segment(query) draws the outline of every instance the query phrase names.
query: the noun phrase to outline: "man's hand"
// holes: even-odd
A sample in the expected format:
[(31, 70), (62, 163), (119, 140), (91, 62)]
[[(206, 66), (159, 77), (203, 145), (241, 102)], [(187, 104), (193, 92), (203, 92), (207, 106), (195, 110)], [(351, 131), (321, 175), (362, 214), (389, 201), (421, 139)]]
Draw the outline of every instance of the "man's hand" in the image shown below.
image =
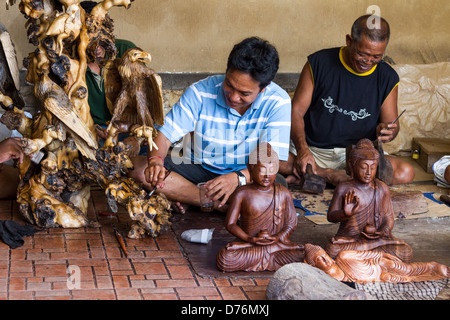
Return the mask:
[(11, 159), (18, 159), (18, 162), (22, 164), (24, 156), (23, 148), (23, 144), (20, 138), (8, 138), (0, 142), (0, 163), (6, 162), (7, 161)]
[(164, 166), (162, 158), (158, 157), (150, 157), (148, 162), (148, 166), (145, 170), (145, 177), (146, 181), (154, 187), (156, 186), (159, 188), (163, 188), (164, 186), (164, 180), (166, 172), (166, 170)]
[(306, 149), (307, 150), (298, 153), (294, 161), (293, 168), (293, 173), (296, 177), (300, 179), (302, 175), (306, 173), (306, 168), (308, 164), (310, 164), (312, 168), (313, 173), (316, 174), (316, 164), (313, 156), (310, 150)]
[(377, 139), (382, 142), (385, 143), (392, 141), (396, 136), (398, 132), (398, 124), (396, 123), (379, 123), (376, 129), (377, 135)]
[(239, 184), (238, 179), (236, 173), (232, 172), (225, 174), (221, 175), (211, 180), (206, 183), (207, 190), (208, 190), (206, 195), (211, 198), (214, 202), (220, 200), (218, 207), (225, 205), (229, 198), (237, 188)]

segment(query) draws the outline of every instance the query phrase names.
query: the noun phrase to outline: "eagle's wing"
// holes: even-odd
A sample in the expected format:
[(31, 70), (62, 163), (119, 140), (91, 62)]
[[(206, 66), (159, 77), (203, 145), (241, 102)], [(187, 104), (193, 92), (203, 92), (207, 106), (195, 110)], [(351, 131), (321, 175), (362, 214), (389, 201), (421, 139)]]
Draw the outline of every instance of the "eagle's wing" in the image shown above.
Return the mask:
[(145, 80), (146, 98), (147, 99), (146, 104), (154, 124), (161, 126), (164, 124), (163, 94), (162, 89), (162, 80), (160, 76), (151, 68), (147, 68), (148, 77), (145, 78)]
[(116, 65), (116, 60), (112, 60), (107, 62), (103, 69), (104, 77), (104, 84), (107, 106), (112, 116), (114, 113), (115, 102), (122, 88), (122, 83), (121, 78)]
[[(87, 146), (91, 147), (93, 149), (97, 149), (98, 145), (96, 137), (88, 125), (84, 122), (82, 118), (63, 89), (57, 85), (46, 76), (44, 76), (42, 80), (43, 81), (41, 87), (46, 89), (46, 91), (42, 93), (42, 99), (44, 108), (52, 114), (68, 127), (75, 135), (83, 140), (83, 144), (77, 142), (77, 145), (82, 153), (89, 158), (94, 154), (88, 148)], [(75, 141), (80, 141), (80, 139), (75, 139)], [(84, 143), (87, 144), (83, 148)]]
[(4, 25), (0, 23), (0, 89), (2, 93), (12, 99), (15, 106), (19, 108), (24, 108), (24, 102), (19, 92), (20, 88), (20, 76), (18, 64), (15, 50), (14, 45), (10, 36)]
[(44, 107), (55, 116), (62, 122), (70, 129), (86, 142), (88, 145), (94, 149), (98, 149), (98, 145), (95, 136), (91, 131), (88, 126), (81, 118), (77, 112), (75, 112), (75, 108), (71, 102), (70, 104), (70, 100), (61, 99), (56, 96), (48, 96), (44, 102)]

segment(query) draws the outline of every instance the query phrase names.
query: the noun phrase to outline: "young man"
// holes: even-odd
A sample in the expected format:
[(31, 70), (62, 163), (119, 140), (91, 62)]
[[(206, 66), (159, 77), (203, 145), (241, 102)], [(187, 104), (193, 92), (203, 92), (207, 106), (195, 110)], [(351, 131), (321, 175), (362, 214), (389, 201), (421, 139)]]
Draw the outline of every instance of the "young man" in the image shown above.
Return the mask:
[[(292, 125), (291, 138), (296, 150), (293, 150), (288, 163), (280, 167), (280, 173), (298, 176), (305, 172), (307, 164), (311, 164), (313, 172), (326, 178), (328, 182), (335, 185), (350, 178), (345, 174), (345, 148), (354, 144), (363, 137), (385, 143), (393, 140), (399, 132), (399, 122), (392, 123), (398, 115), (397, 102), (399, 78), (395, 70), (382, 60), (390, 35), (389, 24), (380, 17), (378, 26), (371, 24), (370, 15), (359, 17), (353, 24), (351, 35), (346, 35), (346, 47), (321, 50), (309, 56), (301, 74), (292, 104)], [(389, 184), (400, 184), (412, 182), (414, 176), (414, 171), (411, 165), (396, 157), (386, 156), (393, 170), (392, 181), (385, 181)]]
[[(156, 186), (173, 202), (199, 206), (199, 193), (196, 183), (207, 182), (208, 194), (215, 202), (215, 208), (224, 210), (224, 206), (230, 196), (238, 186), (246, 183), (250, 178), (247, 166), (249, 153), (261, 142), (269, 142), (279, 155), (280, 159), (286, 161), (288, 156), (291, 113), (291, 102), (288, 94), (272, 81), (278, 69), (279, 59), (276, 49), (266, 41), (255, 37), (245, 39), (234, 47), (229, 56), (225, 75), (211, 76), (190, 86), (166, 116), (165, 125), (161, 127), (155, 140), (158, 149), (153, 149), (149, 158), (134, 158), (135, 169), (130, 176), (143, 183), (148, 190)], [(184, 137), (190, 138), (183, 151), (184, 158), (182, 163), (168, 153), (170, 145)], [(163, 184), (166, 169), (173, 170)], [(184, 207), (176, 206), (184, 214)]]

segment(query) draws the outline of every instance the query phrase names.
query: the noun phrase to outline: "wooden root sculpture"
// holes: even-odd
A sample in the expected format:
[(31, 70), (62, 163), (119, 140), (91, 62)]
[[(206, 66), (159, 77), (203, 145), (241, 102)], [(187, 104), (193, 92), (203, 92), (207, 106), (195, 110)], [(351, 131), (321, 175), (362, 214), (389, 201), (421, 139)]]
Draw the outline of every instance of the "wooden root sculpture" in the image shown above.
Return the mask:
[[(129, 236), (135, 238), (147, 235), (156, 236), (170, 224), (170, 204), (163, 196), (155, 195), (148, 197), (140, 185), (125, 176), (132, 165), (129, 155), (130, 147), (112, 138), (99, 150), (93, 122), (87, 100), (87, 89), (84, 77), (87, 66), (89, 52), (95, 51), (96, 46), (108, 44), (112, 51), (107, 53), (112, 64), (124, 71), (123, 64), (115, 61), (113, 22), (107, 13), (113, 5), (129, 8), (133, 0), (102, 0), (88, 15), (80, 5), (80, 0), (21, 0), (18, 9), (28, 18), (27, 33), (30, 42), (38, 48), (23, 61), (27, 71), (27, 81), (34, 84), (35, 95), (41, 104), (39, 112), (31, 119), (26, 117), (22, 110), (23, 102), (18, 94), (17, 77), (2, 68), (7, 65), (6, 59), (0, 59), (0, 71), (2, 78), (0, 85), (0, 104), (6, 111), (1, 120), (10, 130), (18, 130), (23, 136), (23, 144), (26, 157), (19, 167), (20, 181), (17, 198), (20, 211), (27, 221), (41, 227), (58, 227), (73, 228), (98, 225), (87, 217), (87, 205), (90, 194), (90, 184), (95, 183), (104, 188), (109, 204), (114, 211), (118, 204), (126, 207), (134, 223)], [(115, 111), (111, 127), (121, 120), (131, 120), (131, 134), (142, 140), (146, 139), (152, 147), (154, 134), (153, 118), (158, 125), (163, 123), (161, 80), (155, 72), (140, 63), (150, 55), (140, 50), (127, 58), (139, 66), (134, 71), (133, 77), (140, 80), (140, 86), (135, 82), (128, 84), (137, 88), (129, 98), (139, 102), (134, 105), (135, 109)], [(127, 84), (122, 72), (108, 77), (113, 84), (115, 75), (118, 83)], [(127, 118), (123, 115), (138, 111), (141, 118)], [(4, 30), (0, 24), (0, 40), (5, 43)], [(3, 50), (3, 58), (12, 52)], [(10, 6), (16, 1), (9, 1)], [(147, 109), (147, 105), (154, 108)]]
[(123, 179), (117, 183), (113, 183), (109, 185), (106, 191), (108, 199), (108, 204), (113, 211), (117, 211), (117, 203), (125, 205), (132, 220), (134, 221), (127, 237), (137, 239), (148, 235), (155, 237), (162, 231), (170, 225), (169, 219), (171, 218), (170, 203), (163, 194), (157, 194), (153, 195), (149, 198), (145, 192), (131, 179)]

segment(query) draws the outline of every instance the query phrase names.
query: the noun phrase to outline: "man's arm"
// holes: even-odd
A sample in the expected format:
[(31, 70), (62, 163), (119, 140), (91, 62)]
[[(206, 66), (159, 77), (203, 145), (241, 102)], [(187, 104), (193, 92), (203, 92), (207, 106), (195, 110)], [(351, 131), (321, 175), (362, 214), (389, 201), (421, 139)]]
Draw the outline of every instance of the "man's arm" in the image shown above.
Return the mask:
[(309, 162), (313, 168), (313, 172), (315, 172), (315, 162), (306, 142), (306, 138), (304, 120), (304, 116), (309, 108), (310, 104), (311, 104), (314, 85), (309, 63), (308, 61), (303, 68), (297, 86), (292, 103), (292, 114), (291, 119), (292, 123), (291, 130), (291, 138), (297, 150), (297, 156), (295, 160), (293, 169), (298, 173), (302, 172), (306, 172), (306, 166)]
[(398, 114), (397, 104), (398, 98), (398, 84), (385, 100), (381, 106), (380, 121), (379, 125), (377, 127), (377, 135), (378, 139), (385, 143), (392, 141), (397, 135), (400, 129), (399, 122), (400, 121), (396, 121), (396, 123), (391, 123), (397, 118)]
[(167, 137), (159, 131), (154, 141), (158, 148), (158, 149), (154, 148), (151, 152), (148, 153), (149, 156), (148, 161), (148, 166), (145, 170), (145, 177), (147, 182), (154, 186), (162, 187), (165, 175), (166, 170), (164, 167), (164, 160), (167, 155), (169, 149), (171, 145), (171, 143)]
[(148, 152), (148, 166), (145, 172), (145, 178), (148, 183), (159, 188), (163, 187), (163, 182), (165, 175), (164, 160), (172, 143), (182, 138), (187, 134), (194, 131), (201, 104), (196, 95), (192, 85), (183, 94), (179, 100), (165, 116), (165, 124), (159, 128), (157, 136), (154, 141), (158, 148), (159, 149), (154, 148), (152, 152)]
[(8, 138), (0, 142), (0, 163), (6, 162), (7, 161), (11, 159), (18, 159), (19, 163), (23, 163), (24, 153), (22, 147), (22, 143), (20, 138)]

